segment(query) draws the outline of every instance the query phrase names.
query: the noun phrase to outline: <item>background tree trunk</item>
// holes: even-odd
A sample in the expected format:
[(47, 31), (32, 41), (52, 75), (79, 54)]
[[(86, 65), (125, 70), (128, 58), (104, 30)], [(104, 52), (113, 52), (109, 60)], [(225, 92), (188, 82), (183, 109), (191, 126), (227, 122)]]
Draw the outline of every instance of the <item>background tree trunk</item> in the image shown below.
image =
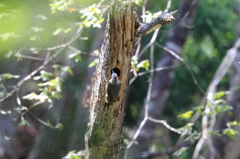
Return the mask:
[[(181, 55), (184, 44), (187, 38), (188, 34), (190, 30), (190, 26), (192, 26), (195, 19), (195, 15), (197, 10), (198, 1), (184, 0), (179, 7), (179, 11), (175, 23), (174, 30), (169, 33), (169, 39), (166, 44), (166, 47), (173, 51), (179, 55)], [(156, 119), (159, 119), (165, 106), (165, 104), (171, 90), (171, 86), (173, 78), (174, 78), (175, 70), (173, 67), (173, 69), (169, 69), (157, 72), (153, 80), (153, 84), (150, 102), (149, 103), (149, 116)], [(143, 127), (137, 139), (138, 144), (133, 146), (133, 153), (139, 155), (141, 152), (148, 151), (154, 139), (155, 132), (156, 128), (159, 124), (151, 121), (147, 121)], [(157, 68), (162, 67), (173, 66), (179, 62), (176, 58), (166, 51), (164, 51), (163, 55), (157, 64)], [(143, 109), (139, 121), (139, 125), (144, 117), (144, 109)]]
[[(227, 101), (228, 105), (233, 106), (233, 111), (232, 109), (233, 115), (228, 117), (227, 113), (224, 113), (221, 119), (217, 128), (220, 132), (227, 128), (227, 123), (230, 122), (235, 121), (240, 122), (240, 116), (239, 118), (240, 108), (240, 88), (239, 90), (240, 82), (240, 68), (239, 64), (240, 58), (240, 54), (239, 47), (235, 58), (235, 59), (233, 63), (230, 82), (230, 89), (231, 93), (227, 96)], [(236, 135), (236, 139), (232, 140), (228, 137), (224, 135), (220, 137), (216, 136), (213, 136), (213, 142), (215, 150), (217, 154), (215, 159), (239, 159), (240, 157), (240, 153), (239, 149), (240, 145), (240, 135)], [(238, 33), (238, 38), (240, 38), (240, 1), (238, 1), (238, 16), (239, 14), (238, 21), (237, 31)], [(205, 155), (206, 155), (206, 159), (210, 159), (212, 154), (208, 151)], [(239, 132), (240, 132), (240, 130), (239, 126), (235, 126), (237, 127), (232, 127)]]

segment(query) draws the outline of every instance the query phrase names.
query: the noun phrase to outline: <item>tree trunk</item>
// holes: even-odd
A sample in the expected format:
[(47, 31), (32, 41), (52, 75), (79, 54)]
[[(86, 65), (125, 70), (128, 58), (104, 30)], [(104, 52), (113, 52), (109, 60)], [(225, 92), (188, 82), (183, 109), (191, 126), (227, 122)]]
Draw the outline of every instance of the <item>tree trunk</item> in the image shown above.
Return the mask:
[[(103, 43), (100, 52), (99, 61), (94, 74), (92, 78), (93, 87), (91, 99), (90, 104), (90, 115), (89, 119), (88, 128), (85, 138), (86, 142), (86, 159), (97, 159), (114, 159), (118, 158), (118, 155), (123, 138), (122, 134), (123, 114), (124, 116), (123, 110), (125, 93), (128, 83), (129, 74), (131, 66), (131, 59), (133, 52), (134, 37), (137, 30), (136, 23), (136, 16), (133, 8), (133, 3), (123, 3), (118, 0), (114, 1), (109, 10), (108, 20), (107, 24)], [(106, 89), (105, 87), (111, 75), (111, 70), (117, 67), (120, 71), (120, 75), (119, 78), (122, 83), (120, 92), (116, 101), (111, 104), (105, 102)]]
[[(191, 27), (188, 26), (192, 26), (195, 19), (195, 15), (197, 10), (198, 1), (186, 0), (181, 3), (179, 10), (178, 17), (176, 18), (175, 25), (173, 32), (169, 32), (169, 39), (166, 44), (166, 47), (175, 52), (176, 54), (181, 55), (183, 47)], [(163, 110), (165, 106), (166, 100), (168, 99), (171, 88), (172, 81), (175, 73), (175, 68), (169, 69), (157, 72), (153, 80), (153, 84), (150, 102), (149, 103), (149, 116), (156, 119), (160, 117)], [(158, 124), (151, 121), (147, 121), (143, 127), (137, 139), (138, 144), (134, 145), (133, 149), (134, 153), (139, 155), (140, 152), (148, 151), (154, 139), (155, 130)], [(157, 64), (157, 68), (162, 67), (172, 66), (176, 65), (178, 61), (176, 58), (166, 51), (164, 51), (163, 55)], [(141, 114), (142, 114), (139, 120), (139, 125), (144, 117), (144, 108)]]

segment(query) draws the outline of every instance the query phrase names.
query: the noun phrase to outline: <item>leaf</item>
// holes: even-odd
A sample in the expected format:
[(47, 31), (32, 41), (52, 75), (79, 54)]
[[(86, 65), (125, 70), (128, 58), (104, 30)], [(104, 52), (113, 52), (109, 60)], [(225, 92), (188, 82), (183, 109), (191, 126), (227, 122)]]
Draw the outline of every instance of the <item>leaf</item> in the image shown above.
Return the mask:
[(69, 58), (74, 58), (75, 62), (78, 62), (82, 60), (81, 55), (80, 56), (81, 50), (80, 52), (76, 52), (69, 55)]
[(149, 70), (149, 66), (150, 66), (149, 60), (145, 60), (141, 61), (138, 65), (137, 63), (137, 68), (144, 68), (145, 70)]
[(182, 114), (178, 115), (178, 118), (187, 119), (188, 119), (192, 116), (193, 112), (194, 111), (188, 111)]
[(0, 113), (4, 115), (9, 114), (11, 114), (11, 110), (6, 111), (2, 110), (0, 110)]
[(223, 135), (221, 134), (216, 131), (210, 131), (207, 133), (217, 135), (219, 137)]
[(54, 127), (56, 128), (60, 130), (60, 131), (64, 129), (64, 128), (63, 124), (59, 123)]
[(21, 76), (17, 75), (13, 75), (9, 73), (4, 73), (6, 74), (2, 74), (3, 78), (8, 79), (15, 78), (19, 78)]
[(66, 66), (61, 69), (66, 72), (68, 72), (72, 77), (74, 75), (71, 68), (68, 66)]
[(185, 152), (187, 152), (185, 151), (189, 148), (187, 147), (181, 147), (179, 150), (173, 153), (174, 156), (179, 156), (183, 154)]
[(29, 126), (30, 127), (31, 126), (29, 122), (27, 120), (23, 119), (23, 121), (22, 119), (19, 125), (22, 126)]
[(88, 67), (91, 67), (89, 68), (96, 66), (98, 62), (98, 59), (96, 59), (91, 63), (90, 63)]
[(29, 94), (22, 97), (24, 99), (26, 99), (31, 100), (36, 99), (37, 94), (33, 92)]
[(232, 121), (234, 122), (229, 122), (226, 124), (231, 125), (238, 125), (239, 127), (240, 123), (236, 122), (238, 121)]
[(239, 134), (239, 132), (238, 131), (231, 128), (228, 128), (223, 130), (223, 134), (226, 135), (231, 139), (235, 139), (237, 134)]
[(224, 91), (220, 91), (220, 92), (215, 93), (213, 97), (215, 99), (219, 99), (225, 95), (225, 92)]

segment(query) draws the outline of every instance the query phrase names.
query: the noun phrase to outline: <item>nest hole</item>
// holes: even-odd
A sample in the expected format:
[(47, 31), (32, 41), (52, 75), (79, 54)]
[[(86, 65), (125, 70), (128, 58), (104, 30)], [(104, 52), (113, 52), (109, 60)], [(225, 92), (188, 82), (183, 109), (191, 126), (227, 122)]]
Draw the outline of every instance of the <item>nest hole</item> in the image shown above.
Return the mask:
[(119, 77), (121, 72), (120, 69), (116, 68), (115, 68), (111, 70), (111, 75), (112, 73), (112, 71), (114, 71)]

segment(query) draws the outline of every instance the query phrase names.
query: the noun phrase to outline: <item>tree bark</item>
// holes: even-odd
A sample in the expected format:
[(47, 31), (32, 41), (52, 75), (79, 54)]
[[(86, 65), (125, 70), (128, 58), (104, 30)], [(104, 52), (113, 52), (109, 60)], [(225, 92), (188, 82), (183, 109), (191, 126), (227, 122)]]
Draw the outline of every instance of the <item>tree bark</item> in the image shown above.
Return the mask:
[[(190, 0), (186, 0), (181, 3), (179, 8), (179, 12), (175, 22), (174, 31), (169, 33), (169, 39), (166, 44), (167, 48), (175, 52), (176, 54), (181, 55), (183, 47), (191, 27), (188, 26), (192, 26), (195, 19), (195, 15), (197, 10), (198, 2), (197, 0), (195, 1)], [(149, 104), (149, 116), (156, 119), (160, 117), (165, 106), (165, 104), (169, 96), (171, 90), (171, 86), (175, 73), (175, 68), (169, 69), (157, 72), (153, 80), (153, 85), (151, 94), (151, 98)], [(141, 152), (148, 151), (154, 139), (155, 130), (158, 124), (151, 121), (147, 121), (143, 127), (137, 139), (138, 144), (133, 147), (134, 154), (138, 154)], [(157, 68), (160, 67), (174, 66), (177, 64), (178, 60), (173, 56), (166, 51), (164, 51), (163, 55), (157, 64)], [(141, 116), (139, 120), (139, 124), (141, 124), (145, 114), (143, 109)]]
[[(120, 1), (114, 1), (109, 11), (108, 20), (105, 33), (104, 40), (100, 52), (99, 61), (94, 74), (92, 78), (93, 87), (90, 105), (90, 115), (89, 119), (88, 128), (85, 138), (86, 142), (86, 159), (114, 159), (118, 158), (118, 155), (123, 138), (122, 134), (123, 114), (124, 116), (123, 110), (125, 93), (128, 83), (129, 74), (131, 66), (131, 59), (133, 52), (133, 47), (135, 34), (137, 30), (136, 20), (137, 18), (134, 9), (133, 3), (123, 3)], [(111, 104), (105, 102), (106, 89), (105, 87), (111, 75), (111, 70), (117, 67), (120, 71), (120, 74), (119, 78), (122, 82), (121, 89), (118, 96), (118, 99), (110, 105)]]

